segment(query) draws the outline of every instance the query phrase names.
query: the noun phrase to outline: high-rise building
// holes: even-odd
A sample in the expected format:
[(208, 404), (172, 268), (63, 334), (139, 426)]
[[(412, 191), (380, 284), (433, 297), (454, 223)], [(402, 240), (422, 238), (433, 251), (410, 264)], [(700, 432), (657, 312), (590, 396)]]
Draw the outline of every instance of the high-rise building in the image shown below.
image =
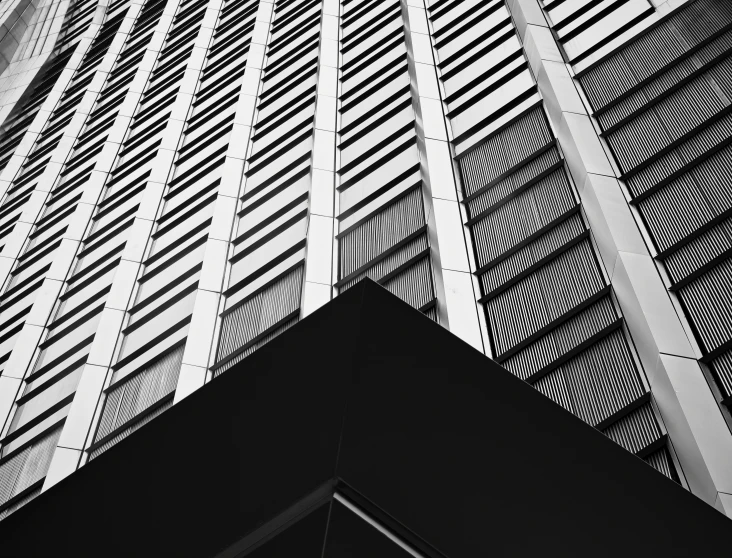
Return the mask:
[(220, 0), (7, 0), (0, 8), (4, 34), (0, 40), (0, 275), (0, 421), (0, 517), (7, 515), (105, 451), (367, 276), (725, 514), (732, 515), (732, 211), (732, 4), (725, 0)]

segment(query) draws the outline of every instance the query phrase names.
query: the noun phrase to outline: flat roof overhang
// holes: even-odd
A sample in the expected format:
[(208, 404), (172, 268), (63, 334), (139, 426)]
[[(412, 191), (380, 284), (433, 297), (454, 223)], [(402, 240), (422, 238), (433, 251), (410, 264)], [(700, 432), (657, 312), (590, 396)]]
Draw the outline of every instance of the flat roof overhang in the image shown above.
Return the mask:
[(401, 547), (391, 552), (379, 546), (389, 539), (368, 540), (377, 530), (364, 530), (340, 509), (350, 502), (422, 555), (453, 558), (484, 556), (726, 556), (732, 537), (730, 520), (373, 282), (364, 280), (1, 522), (1, 556), (354, 556), (401, 556)]

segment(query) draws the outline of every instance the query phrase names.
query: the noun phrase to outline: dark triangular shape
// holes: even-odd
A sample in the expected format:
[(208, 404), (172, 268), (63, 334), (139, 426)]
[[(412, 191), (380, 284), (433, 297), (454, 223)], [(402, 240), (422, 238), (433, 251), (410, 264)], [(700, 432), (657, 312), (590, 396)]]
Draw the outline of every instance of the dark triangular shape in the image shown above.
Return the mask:
[(725, 554), (731, 532), (729, 520), (374, 283), (363, 281), (14, 514), (0, 523), (0, 553), (9, 556), (216, 556), (248, 552), (260, 529), (270, 543), (321, 509), (334, 505), (333, 486), (346, 485), (362, 510), (423, 553), (458, 558), (480, 556), (708, 556)]

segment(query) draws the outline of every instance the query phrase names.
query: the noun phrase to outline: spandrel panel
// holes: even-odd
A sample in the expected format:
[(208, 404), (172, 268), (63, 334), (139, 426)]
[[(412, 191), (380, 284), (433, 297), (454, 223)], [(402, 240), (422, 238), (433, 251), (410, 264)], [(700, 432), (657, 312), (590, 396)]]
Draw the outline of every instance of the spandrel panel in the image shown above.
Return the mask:
[(76, 368), (70, 373), (49, 386), (38, 392), (30, 399), (18, 407), (15, 413), (8, 433), (11, 433), (20, 428), (56, 404), (75, 392), (77, 386), (81, 375), (82, 368)]

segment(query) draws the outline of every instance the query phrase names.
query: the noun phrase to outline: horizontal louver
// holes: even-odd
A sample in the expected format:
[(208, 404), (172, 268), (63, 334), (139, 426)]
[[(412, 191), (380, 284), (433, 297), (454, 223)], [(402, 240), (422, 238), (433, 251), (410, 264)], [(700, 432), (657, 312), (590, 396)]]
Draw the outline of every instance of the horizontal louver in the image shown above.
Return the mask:
[(713, 361), (712, 368), (725, 395), (732, 394), (732, 352), (727, 352), (722, 355)]
[(636, 454), (647, 448), (661, 437), (662, 433), (651, 409), (650, 403), (647, 403), (604, 430), (605, 435), (623, 447)]
[(269, 333), (265, 335), (255, 343), (249, 345), (246, 350), (238, 353), (219, 367), (214, 368), (214, 378), (233, 366), (255, 351), (262, 347), (270, 341), (292, 327), (297, 324), (299, 320), (299, 316), (288, 321), (282, 325), (276, 328)]
[(643, 402), (646, 392), (624, 333), (621, 320), (600, 267), (579, 209), (578, 202), (542, 109), (537, 107), (508, 124), (458, 160), (466, 198), (471, 236), (473, 241), (489, 331), (496, 360), (551, 399), (593, 426), (602, 428), (608, 436), (635, 454), (663, 441), (663, 435), (650, 406)]
[(605, 329), (613, 325), (617, 318), (617, 314), (609, 297), (605, 297), (585, 310), (550, 331), (523, 349), (506, 359), (501, 361), (502, 365), (515, 374), (525, 380), (529, 380), (540, 372), (547, 369), (554, 362)]
[(591, 425), (597, 426), (641, 397), (645, 392), (631, 357), (625, 340), (621, 332), (616, 332), (588, 349), (552, 373), (563, 377), (571, 404), (571, 411)]
[(435, 297), (430, 267), (428, 258), (423, 258), (416, 264), (408, 268), (394, 277), (383, 283), (383, 286), (392, 293), (415, 308), (420, 309), (433, 301)]
[(19, 509), (32, 500), (41, 494), (42, 487), (38, 487), (38, 488), (28, 493), (24, 496), (18, 499), (1, 511), (0, 512), (0, 520), (4, 519), (15, 511)]
[(545, 122), (540, 109), (531, 111), (506, 128), (460, 158), (460, 166), (463, 176), (466, 196), (472, 195), (479, 189), (502, 175), (551, 142), (553, 138)]
[(303, 267), (299, 266), (248, 298), (224, 315), (222, 325), (216, 361), (220, 362), (234, 354), (253, 340), (299, 309), (301, 295), (303, 275)]
[(677, 481), (678, 477), (668, 449), (664, 447), (658, 450), (645, 458), (646, 462), (658, 471), (668, 477)]
[(89, 459), (91, 460), (97, 457), (104, 452), (115, 445), (146, 424), (167, 410), (173, 405), (172, 399), (157, 407), (151, 412), (147, 414), (143, 417), (115, 435), (108, 440), (89, 452)]
[(577, 204), (570, 187), (564, 170), (560, 168), (525, 191), (503, 204), (473, 226), (479, 268), (485, 265), (509, 250), (565, 214)]
[(584, 242), (549, 263), (488, 302), (486, 308), (491, 326), (497, 354), (502, 354), (598, 292), (605, 286), (594, 259), (589, 243)]
[(371, 217), (354, 229), (348, 232), (339, 241), (340, 256), (340, 272), (343, 279), (399, 243), (425, 225), (425, 220), (421, 190), (416, 189)]
[(658, 251), (658, 258), (667, 268), (672, 290), (676, 291), (703, 351), (710, 353), (711, 366), (724, 398), (732, 395), (729, 369), (723, 352), (732, 343), (731, 294), (732, 265), (729, 259), (732, 254), (732, 192), (730, 178), (732, 166), (732, 117), (729, 113), (732, 91), (732, 4), (715, 0), (698, 0), (684, 5), (672, 15), (579, 76), (610, 146), (619, 163), (635, 205)]
[(728, 2), (716, 0), (700, 0), (696, 2), (690, 2), (662, 24), (641, 35), (623, 48), (618, 50), (581, 75), (580, 80), (594, 108), (598, 109), (607, 105), (625, 94), (638, 84), (666, 67), (690, 49), (717, 33), (732, 20), (732, 5)]
[(583, 234), (586, 230), (580, 216), (575, 214), (535, 240), (506, 256), (486, 270), (480, 277), (484, 292), (489, 293), (507, 284), (538, 262), (556, 252)]
[[(488, 210), (504, 199), (544, 173), (561, 161), (557, 148), (552, 148), (527, 162), (527, 163), (501, 179), (495, 180), (493, 184), (468, 202), (469, 214), (474, 217), (484, 211)], [(491, 184), (490, 180), (487, 184)]]
[(343, 284), (341, 288), (342, 293), (366, 277), (378, 282), (386, 276), (428, 249), (428, 243), (426, 233), (419, 236), (385, 258), (380, 260), (363, 272)]
[(130, 378), (115, 386), (108, 392), (95, 440), (98, 442), (128, 423), (159, 401), (175, 391), (181, 366), (184, 347), (180, 346), (166, 354)]
[(339, 263), (341, 281), (338, 285), (342, 292), (348, 289), (366, 277), (378, 282), (388, 290), (412, 306), (426, 311), (429, 304), (434, 302), (435, 295), (431, 269), (427, 234), (423, 231), (426, 224), (421, 187), (411, 190), (396, 201), (378, 211), (343, 234), (339, 242), (340, 264)]
[(721, 346), (732, 337), (732, 260), (727, 260), (704, 275), (679, 291), (679, 295), (697, 328), (701, 340), (706, 350), (711, 351)]
[(6, 503), (45, 477), (47, 472), (63, 427), (59, 426), (20, 451), (11, 456), (0, 463), (0, 511)]

